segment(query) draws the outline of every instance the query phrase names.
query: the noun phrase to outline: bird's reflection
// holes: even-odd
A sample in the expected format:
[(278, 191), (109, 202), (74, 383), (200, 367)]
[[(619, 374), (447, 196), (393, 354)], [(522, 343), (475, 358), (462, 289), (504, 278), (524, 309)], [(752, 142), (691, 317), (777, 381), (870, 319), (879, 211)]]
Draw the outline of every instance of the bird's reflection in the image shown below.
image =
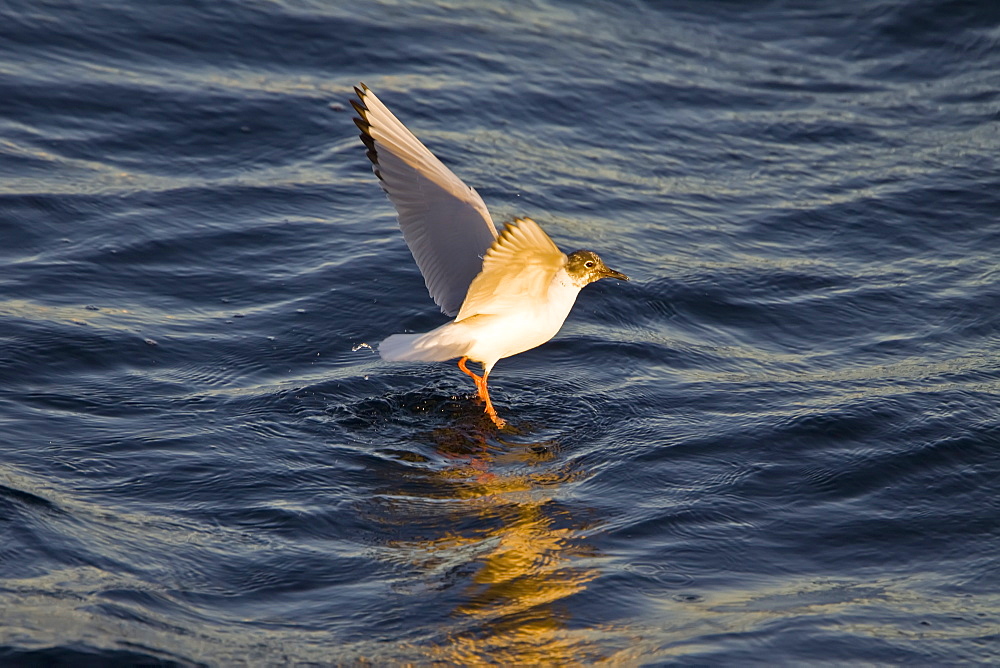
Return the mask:
[(584, 508), (575, 510), (557, 501), (561, 486), (579, 477), (559, 464), (557, 443), (512, 443), (499, 440), (486, 429), (459, 427), (438, 430), (428, 434), (444, 464), (436, 471), (421, 470), (399, 484), (390, 503), (397, 522), (418, 515), (425, 535), (394, 541), (389, 545), (394, 557), (417, 567), (423, 578), (441, 578), (452, 593), (451, 613), (429, 660), (468, 665), (557, 665), (602, 658), (582, 634), (571, 630), (571, 609), (566, 599), (582, 591), (598, 572), (583, 561), (594, 554), (584, 538), (592, 519)]

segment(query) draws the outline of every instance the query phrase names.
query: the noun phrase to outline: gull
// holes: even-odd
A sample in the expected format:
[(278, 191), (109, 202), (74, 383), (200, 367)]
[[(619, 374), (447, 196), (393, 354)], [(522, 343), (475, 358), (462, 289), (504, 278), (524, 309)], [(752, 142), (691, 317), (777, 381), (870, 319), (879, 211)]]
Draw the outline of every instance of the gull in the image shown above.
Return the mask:
[[(458, 368), (474, 380), (479, 398), (485, 403), (485, 412), (497, 427), (505, 427), (490, 399), (486, 380), (497, 361), (536, 347), (550, 340), (561, 328), (583, 286), (605, 277), (628, 281), (627, 275), (608, 268), (596, 253), (584, 249), (565, 255), (534, 220), (526, 217), (510, 221), (499, 234), (481, 196), (436, 158), (362, 82), (351, 103), (360, 118), (353, 118), (381, 186), (396, 209), (402, 234), (423, 276), (428, 291), (440, 310), (455, 319), (425, 334), (392, 334), (378, 345), (379, 356), (386, 361), (442, 361), (459, 358)], [(481, 377), (467, 367), (469, 359), (482, 365)]]

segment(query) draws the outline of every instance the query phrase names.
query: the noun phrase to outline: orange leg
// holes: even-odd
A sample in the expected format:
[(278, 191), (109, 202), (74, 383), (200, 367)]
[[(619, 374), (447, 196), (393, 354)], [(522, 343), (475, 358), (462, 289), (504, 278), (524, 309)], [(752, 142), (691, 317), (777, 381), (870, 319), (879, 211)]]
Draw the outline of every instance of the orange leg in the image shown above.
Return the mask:
[(472, 371), (468, 369), (466, 365), (467, 357), (462, 357), (458, 362), (458, 366), (461, 371), (469, 376), (475, 381), (479, 398), (485, 402), (485, 411), (497, 427), (503, 428), (506, 424), (505, 421), (499, 417), (489, 397), (487, 383), (488, 373), (479, 376)]

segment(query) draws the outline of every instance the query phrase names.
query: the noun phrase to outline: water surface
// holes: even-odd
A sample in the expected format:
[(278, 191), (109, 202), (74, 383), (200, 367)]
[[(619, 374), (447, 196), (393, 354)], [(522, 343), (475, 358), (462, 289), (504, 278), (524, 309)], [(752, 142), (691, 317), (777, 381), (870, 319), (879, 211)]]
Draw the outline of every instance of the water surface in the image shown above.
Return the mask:
[[(714, 665), (833, 663), (990, 664), (1000, 662), (1000, 434), (999, 11), (990, 2), (851, 2), (827, 8), (804, 2), (330, 2), (302, 0), (203, 3), (21, 1), (0, 7), (0, 614), (0, 664), (29, 665), (559, 664)], [(564, 250), (589, 247), (634, 281), (589, 286), (554, 341), (498, 364), (491, 378), (494, 401), (513, 429), (499, 433), (484, 420), (470, 381), (451, 364), (383, 364), (370, 347), (393, 332), (427, 330), (445, 321), (428, 296), (357, 138), (347, 100), (362, 80), (486, 201), (498, 223), (523, 214), (537, 219)]]

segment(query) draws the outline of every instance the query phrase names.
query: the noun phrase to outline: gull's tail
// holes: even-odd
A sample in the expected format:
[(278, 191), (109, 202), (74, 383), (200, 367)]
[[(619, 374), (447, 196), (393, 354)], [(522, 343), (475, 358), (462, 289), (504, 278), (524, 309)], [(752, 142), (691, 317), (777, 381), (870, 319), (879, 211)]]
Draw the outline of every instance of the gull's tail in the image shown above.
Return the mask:
[(460, 337), (450, 322), (441, 327), (423, 334), (395, 334), (382, 341), (378, 346), (378, 351), (381, 358), (388, 361), (443, 361), (464, 356), (470, 347), (470, 343)]

